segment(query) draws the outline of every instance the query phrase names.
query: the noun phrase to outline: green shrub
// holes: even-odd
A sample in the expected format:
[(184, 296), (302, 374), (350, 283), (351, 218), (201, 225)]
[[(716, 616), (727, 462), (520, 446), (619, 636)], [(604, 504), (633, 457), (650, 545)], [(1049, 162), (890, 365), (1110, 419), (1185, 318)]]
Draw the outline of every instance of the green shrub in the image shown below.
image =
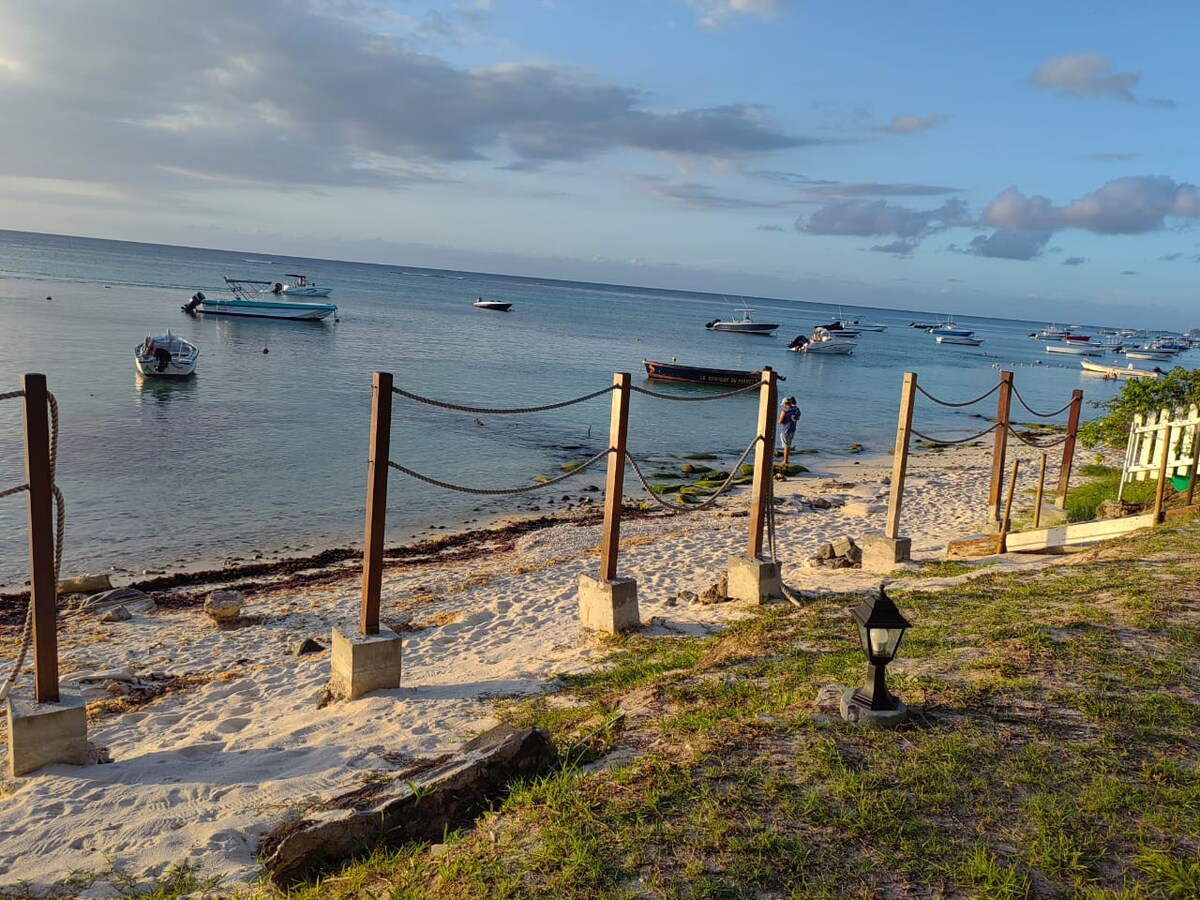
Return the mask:
[(1093, 404), (1098, 409), (1107, 410), (1106, 415), (1082, 425), (1078, 434), (1084, 446), (1091, 447), (1103, 444), (1114, 447), (1125, 447), (1134, 415), (1165, 409), (1187, 408), (1192, 403), (1200, 404), (1200, 369), (1187, 370), (1178, 366), (1159, 380), (1139, 379), (1126, 381), (1118, 395), (1107, 401)]

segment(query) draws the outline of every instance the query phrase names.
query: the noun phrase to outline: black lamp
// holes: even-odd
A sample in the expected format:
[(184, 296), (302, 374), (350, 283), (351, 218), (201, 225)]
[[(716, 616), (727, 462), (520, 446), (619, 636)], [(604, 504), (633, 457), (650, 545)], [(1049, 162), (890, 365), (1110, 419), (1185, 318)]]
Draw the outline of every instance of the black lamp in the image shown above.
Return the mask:
[(855, 691), (852, 697), (854, 702), (873, 711), (887, 711), (896, 710), (900, 704), (897, 699), (888, 693), (885, 682), (885, 667), (895, 656), (904, 634), (910, 625), (880, 585), (878, 596), (866, 598), (852, 613), (859, 630), (860, 641), (869, 663), (867, 683)]

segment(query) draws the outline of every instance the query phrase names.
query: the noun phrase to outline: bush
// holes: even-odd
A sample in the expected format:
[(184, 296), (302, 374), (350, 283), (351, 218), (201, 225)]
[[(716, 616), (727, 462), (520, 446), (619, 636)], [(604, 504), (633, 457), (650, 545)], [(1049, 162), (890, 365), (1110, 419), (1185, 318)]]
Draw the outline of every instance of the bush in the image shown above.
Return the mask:
[(1118, 395), (1107, 401), (1093, 404), (1096, 408), (1106, 410), (1107, 415), (1081, 425), (1079, 436), (1085, 447), (1093, 447), (1101, 444), (1116, 447), (1125, 447), (1134, 416), (1162, 409), (1174, 410), (1195, 403), (1200, 406), (1200, 369), (1187, 370), (1181, 367), (1176, 367), (1159, 380), (1141, 379), (1127, 381)]

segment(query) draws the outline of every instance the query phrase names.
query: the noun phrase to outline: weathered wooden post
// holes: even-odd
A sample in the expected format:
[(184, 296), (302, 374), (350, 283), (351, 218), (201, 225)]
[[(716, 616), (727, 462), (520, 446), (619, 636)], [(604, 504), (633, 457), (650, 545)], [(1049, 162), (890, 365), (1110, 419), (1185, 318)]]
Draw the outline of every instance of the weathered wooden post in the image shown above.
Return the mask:
[(1019, 465), (1019, 459), (1013, 458), (1012, 471), (1002, 522), (1001, 520), (998, 545), (998, 553), (1007, 553), (1007, 538), (1011, 523), (1011, 513), (1017, 480)]
[(769, 367), (765, 367), (762, 371), (749, 528), (746, 556), (729, 556), (727, 571), (728, 594), (731, 599), (748, 601), (760, 604), (770, 599), (783, 599), (779, 562), (762, 558), (763, 540), (773, 494), (774, 464), (778, 375)]
[(581, 622), (584, 627), (612, 633), (640, 627), (636, 579), (617, 577), (621, 513), (622, 507), (627, 443), (631, 377), (630, 373), (615, 373), (610, 421), (610, 442), (606, 484), (605, 511), (601, 549), (600, 577), (595, 579), (585, 575), (580, 576), (578, 596)]
[(1153, 521), (1155, 525), (1160, 524), (1163, 520), (1163, 511), (1168, 465), (1170, 454), (1170, 444), (1172, 432), (1172, 424), (1164, 417), (1162, 421), (1164, 428), (1157, 479), (1155, 499), (1153, 511)]
[[(1192, 506), (1197, 478), (1197, 468), (1200, 464), (1200, 423), (1192, 425), (1192, 457), (1185, 506)], [(1190, 418), (1197, 419), (1194, 405)]]
[(8, 696), (7, 710), (9, 740), (8, 769), (13, 778), (52, 763), (84, 764), (87, 760), (86, 715), (83, 700), (79, 697), (60, 695), (58, 665), (56, 606), (57, 602), (54, 476), (51, 467), (51, 443), (46, 376), (33, 373), (22, 376), (25, 465), (32, 616), (32, 640), (35, 687), (33, 702)]
[(1055, 503), (1057, 509), (1064, 509), (1066, 500), (1073, 461), (1073, 456), (1077, 438), (1083, 395), (1083, 391), (1077, 389), (1072, 392), (1072, 397), (1068, 417), (1066, 439), (1063, 446), (1063, 452)]
[(1032, 527), (1036, 530), (1040, 525), (1040, 517), (1043, 498), (1047, 460), (1048, 453), (1043, 452), (1041, 456), (1037, 490), (1034, 507)]
[(911, 429), (917, 390), (917, 372), (906, 372), (903, 379), (890, 488), (888, 514), (883, 535), (863, 535), (862, 569), (878, 574), (887, 574), (899, 563), (911, 559), (911, 538), (899, 537), (899, 527), (909, 451)]
[(991, 480), (989, 492), (987, 525), (990, 530), (997, 532), (1001, 530), (1000, 510), (1008, 432), (1010, 421), (1011, 398), (1013, 382), (1013, 372), (1002, 371), (998, 398), (996, 419), (997, 423), (994, 443)]
[(390, 446), (393, 375), (386, 372), (375, 372), (373, 376), (371, 428), (369, 443), (360, 625), (358, 633), (346, 636), (335, 626), (332, 631), (331, 666), (331, 691), (344, 699), (354, 699), (372, 691), (399, 687), (402, 667), (402, 640), (396, 632), (380, 625), (380, 614)]

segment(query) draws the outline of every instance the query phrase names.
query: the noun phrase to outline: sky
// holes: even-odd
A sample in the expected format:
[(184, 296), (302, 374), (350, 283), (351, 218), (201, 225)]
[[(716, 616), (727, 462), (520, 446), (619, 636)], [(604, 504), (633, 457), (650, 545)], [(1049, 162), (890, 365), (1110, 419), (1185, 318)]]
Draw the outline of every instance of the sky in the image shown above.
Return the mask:
[(942, 312), (1182, 328), (1200, 324), (1194, 288), (1200, 269), (1200, 122), (1199, 3), (1109, 0), (1006, 3), (746, 0), (0, 0), (0, 228), (272, 253)]

